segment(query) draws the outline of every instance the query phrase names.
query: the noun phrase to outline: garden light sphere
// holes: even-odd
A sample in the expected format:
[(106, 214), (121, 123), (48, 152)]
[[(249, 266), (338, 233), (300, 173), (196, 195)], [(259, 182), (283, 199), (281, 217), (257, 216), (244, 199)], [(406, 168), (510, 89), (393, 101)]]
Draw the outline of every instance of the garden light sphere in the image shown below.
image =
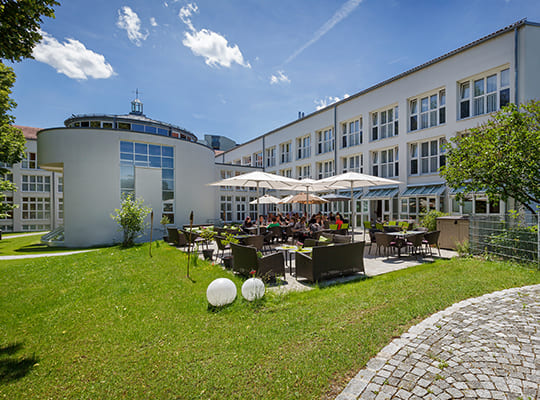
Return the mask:
[(213, 306), (220, 307), (232, 303), (235, 299), (237, 294), (237, 290), (235, 285), (230, 279), (224, 278), (219, 278), (210, 283), (207, 289), (207, 299), (209, 303)]
[(250, 278), (246, 280), (242, 286), (241, 291), (243, 296), (246, 300), (251, 301), (262, 298), (265, 293), (265, 287), (263, 281), (258, 278)]

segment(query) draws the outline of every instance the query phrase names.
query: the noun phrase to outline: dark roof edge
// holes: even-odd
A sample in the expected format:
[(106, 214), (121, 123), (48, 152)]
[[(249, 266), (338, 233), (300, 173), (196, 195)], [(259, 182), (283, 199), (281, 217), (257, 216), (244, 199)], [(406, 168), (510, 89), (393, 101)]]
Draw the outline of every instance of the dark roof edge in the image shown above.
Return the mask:
[(337, 106), (388, 84), (441, 61), (477, 45), (509, 32), (524, 25), (528, 25), (540, 27), (540, 23), (528, 22), (526, 18), (524, 18), (499, 30), (458, 48), (433, 59), (392, 77), (354, 94), (346, 98), (315, 111), (300, 119), (295, 120), (270, 131), (239, 145), (232, 149), (226, 151), (220, 155), (225, 154), (237, 148), (251, 143), (261, 139), (265, 136), (269, 135), (275, 132), (290, 126), (306, 118), (319, 114)]

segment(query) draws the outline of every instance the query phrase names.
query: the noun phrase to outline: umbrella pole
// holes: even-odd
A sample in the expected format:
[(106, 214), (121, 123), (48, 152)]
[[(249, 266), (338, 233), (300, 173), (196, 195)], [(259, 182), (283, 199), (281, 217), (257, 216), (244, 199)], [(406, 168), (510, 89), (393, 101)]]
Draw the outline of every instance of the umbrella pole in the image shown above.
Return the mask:
[(350, 224), (351, 228), (352, 242), (354, 242), (354, 238), (355, 220), (355, 210), (353, 194), (353, 183), (351, 180), (350, 196), (351, 194), (351, 201), (350, 205), (351, 209), (351, 222)]
[(309, 219), (310, 217), (310, 213), (308, 212), (309, 202), (309, 187), (306, 186), (306, 201), (305, 212), (307, 216), (306, 218)]
[(257, 180), (257, 213), (256, 217), (257, 221), (257, 235), (260, 235), (260, 226), (259, 209), (259, 183)]

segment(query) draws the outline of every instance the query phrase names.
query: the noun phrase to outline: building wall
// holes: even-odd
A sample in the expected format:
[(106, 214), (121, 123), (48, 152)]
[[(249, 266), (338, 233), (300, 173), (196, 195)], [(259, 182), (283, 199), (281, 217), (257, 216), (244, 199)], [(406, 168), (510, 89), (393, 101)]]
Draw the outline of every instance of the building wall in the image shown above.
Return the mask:
[[(6, 193), (7, 198), (11, 199), (12, 203), (19, 206), (13, 210), (13, 218), (0, 219), (0, 229), (5, 232), (47, 231), (63, 225), (63, 211), (62, 206), (63, 198), (61, 173), (48, 171), (38, 168), (40, 159), (27, 160), (7, 167), (18, 190), (11, 193)], [(37, 141), (33, 139), (26, 139), (26, 154), (34, 157), (37, 153)]]
[[(219, 162), (232, 163), (258, 151), (266, 153), (266, 149), (276, 145), (276, 158), (279, 159), (279, 145), (291, 141), (292, 160), (281, 164), (278, 159), (274, 167), (265, 166), (266, 171), (280, 174), (288, 169), (292, 169), (292, 177), (299, 178), (299, 166), (310, 165), (311, 177), (316, 179), (322, 177), (318, 172), (318, 164), (333, 161), (333, 173), (338, 174), (344, 172), (343, 158), (354, 156), (363, 157), (363, 163), (358, 171), (381, 176), (381, 158), (383, 154), (388, 155), (390, 149), (395, 159), (396, 151), (399, 157), (397, 175), (385, 176), (400, 181), (399, 192), (403, 193), (407, 188), (416, 185), (445, 184), (437, 171), (425, 173), (413, 173), (413, 147), (417, 143), (419, 152), (422, 144), (441, 140), (440, 145), (458, 134), (487, 121), (492, 113), (485, 112), (480, 115), (461, 118), (460, 90), (462, 83), (469, 81), (471, 115), (474, 105), (473, 88), (477, 81), (487, 86), (487, 77), (496, 74), (498, 99), (503, 71), (508, 69), (510, 101), (513, 102), (516, 94), (515, 69), (516, 31), (510, 30), (438, 61), (396, 78), (387, 83), (358, 94), (275, 130), (218, 156)], [(519, 100), (540, 97), (540, 81), (537, 76), (540, 65), (540, 27), (535, 25), (521, 25), (518, 29)], [(421, 99), (439, 93), (442, 89), (445, 93), (446, 99), (445, 111), (446, 121), (428, 128), (411, 130), (411, 103), (415, 98), (419, 109)], [(355, 119), (362, 120), (362, 144), (342, 148), (341, 124)], [(398, 112), (399, 135), (380, 139), (380, 112), (396, 108)], [(327, 129), (334, 129), (335, 151), (317, 155), (317, 133)], [(305, 135), (311, 136), (310, 157), (297, 160), (297, 139)], [(457, 212), (451, 207), (452, 195), (448, 189), (437, 199), (437, 209), (452, 212)], [(402, 198), (393, 198), (387, 217), (408, 217), (409, 211), (402, 214), (400, 208)], [(371, 119), (375, 111), (379, 117), (379, 140), (373, 140)], [(372, 202), (357, 209), (365, 214), (366, 219), (373, 217)], [(379, 163), (375, 164), (374, 155), (378, 154)], [(437, 156), (442, 155), (438, 145)], [(487, 95), (484, 99), (487, 108)]]
[[(216, 218), (215, 188), (206, 185), (214, 180), (213, 151), (206, 147), (192, 142), (141, 133), (102, 129), (59, 128), (41, 131), (38, 136), (38, 156), (44, 169), (64, 170), (64, 212), (65, 218), (64, 225), (65, 239), (64, 244), (69, 247), (108, 244), (122, 239), (116, 223), (109, 216), (121, 205), (120, 180), (120, 140), (174, 147), (175, 190), (174, 211), (175, 223), (179, 225), (188, 222), (190, 210), (195, 210), (195, 217), (197, 224)], [(147, 228), (143, 240), (149, 235)], [(135, 194), (139, 191), (135, 182)]]

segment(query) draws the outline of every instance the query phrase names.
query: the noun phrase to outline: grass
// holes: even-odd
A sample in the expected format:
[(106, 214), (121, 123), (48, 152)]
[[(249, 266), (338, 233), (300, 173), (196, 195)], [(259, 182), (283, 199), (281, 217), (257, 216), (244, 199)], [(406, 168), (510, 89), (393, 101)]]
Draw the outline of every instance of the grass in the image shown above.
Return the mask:
[(80, 249), (57, 247), (49, 247), (46, 245), (41, 243), (40, 240), (42, 235), (34, 235), (18, 237), (3, 236), (1, 241), (0, 239), (0, 256), (25, 255), (31, 255), (45, 253), (60, 253), (69, 251), (80, 250)]
[(242, 280), (204, 261), (191, 268), (191, 280), (186, 278), (185, 254), (163, 244), (153, 250), (154, 257), (148, 258), (148, 244), (127, 250), (111, 248), (66, 257), (5, 261), (0, 266), (0, 398), (69, 399), (121, 398), (138, 399), (316, 399), (335, 396), (369, 359), (396, 336), (429, 315), (463, 299), (506, 288), (540, 283), (540, 272), (505, 263), (470, 260), (440, 261), (360, 281), (300, 293), (270, 294), (257, 303), (249, 303), (239, 298), (230, 306), (220, 310), (209, 310), (205, 295), (208, 284), (217, 277), (230, 277), (240, 291)]

